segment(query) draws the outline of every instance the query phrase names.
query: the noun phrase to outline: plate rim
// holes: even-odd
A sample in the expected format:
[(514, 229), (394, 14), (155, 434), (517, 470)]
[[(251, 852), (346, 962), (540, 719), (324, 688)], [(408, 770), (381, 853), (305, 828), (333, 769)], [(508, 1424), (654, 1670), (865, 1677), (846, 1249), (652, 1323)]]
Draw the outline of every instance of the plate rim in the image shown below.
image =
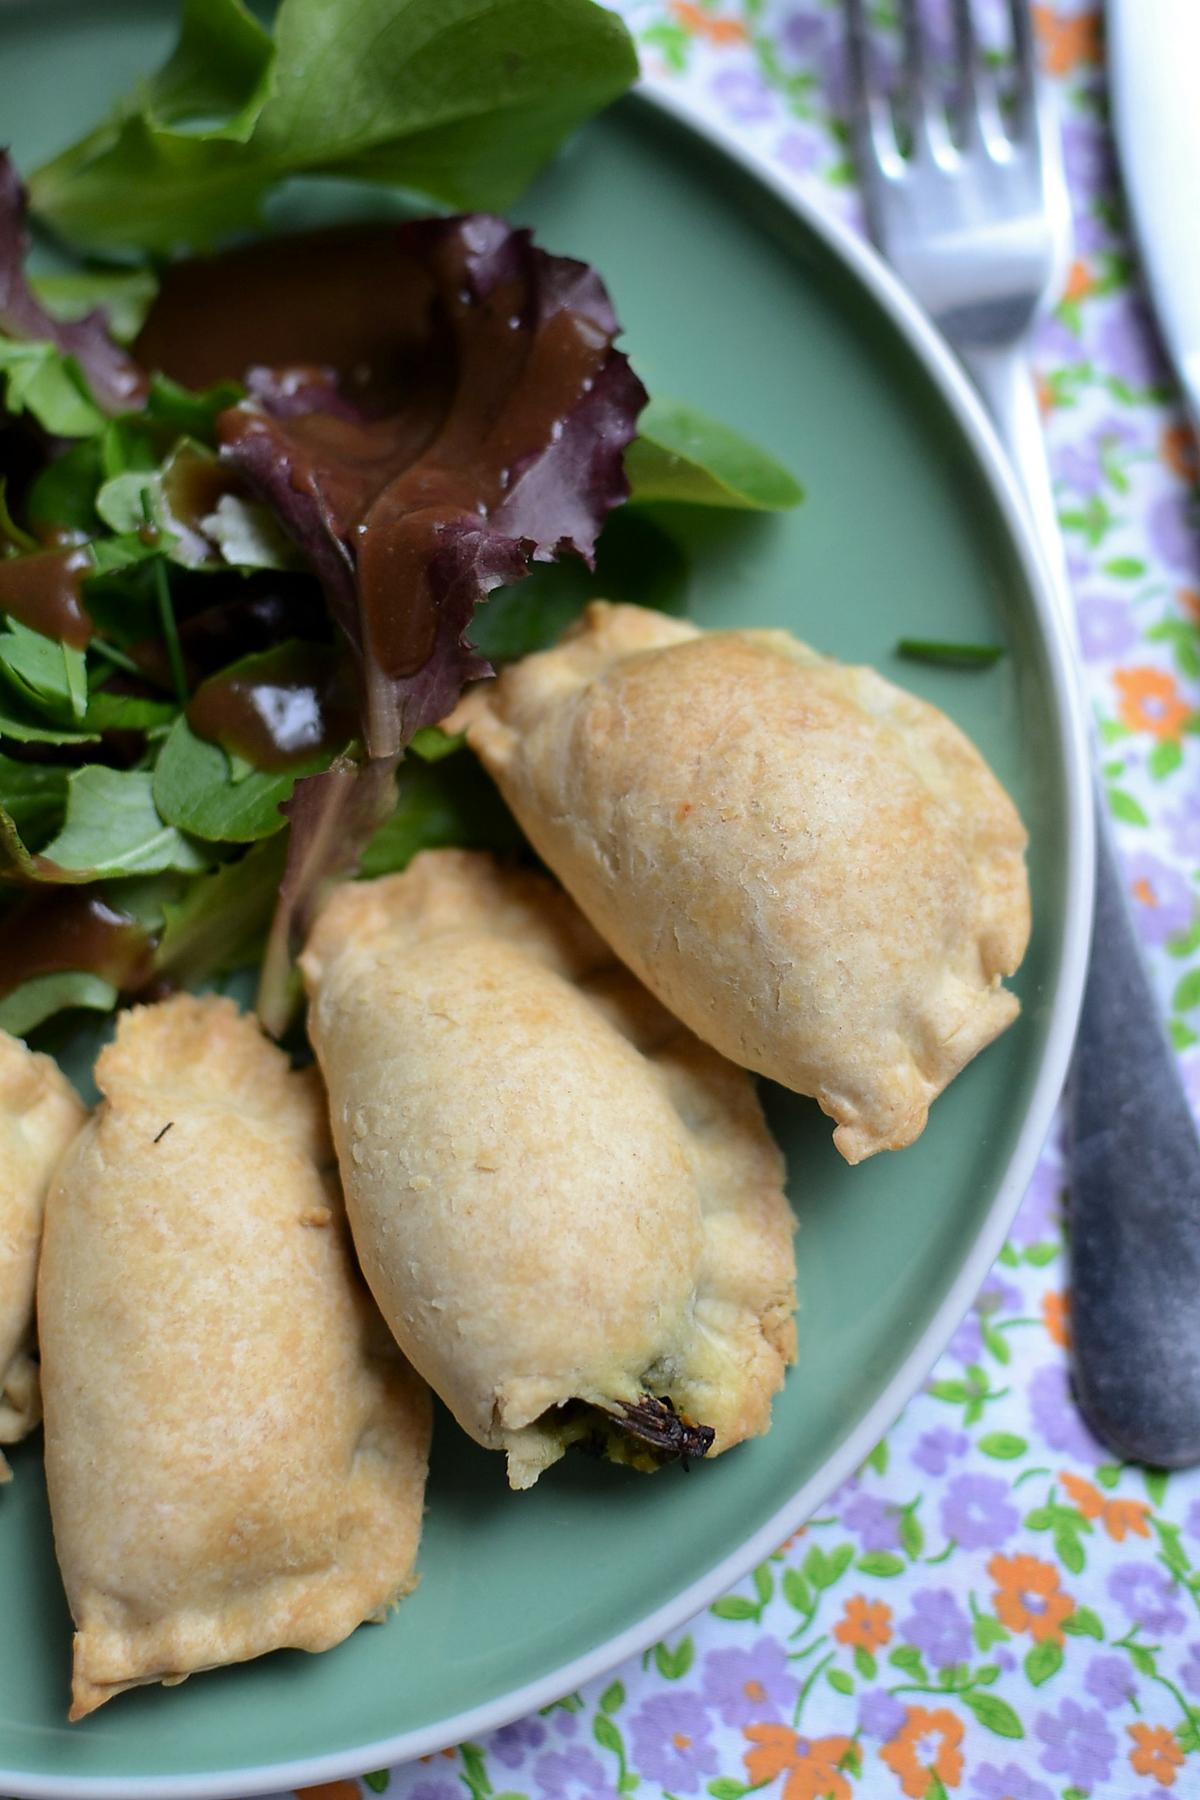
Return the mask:
[(1090, 749), (1079, 668), (1018, 485), (986, 412), (952, 351), (876, 251), (841, 218), (823, 209), (722, 121), (707, 116), (692, 100), (643, 76), (629, 97), (712, 146), (800, 219), (884, 311), (949, 408), (996, 502), (1028, 587), (1048, 666), (1049, 686), (1055, 705), (1055, 750), (1063, 782), (1066, 823), (1063, 937), (1042, 1064), (1011, 1155), (982, 1227), (938, 1308), (871, 1408), (816, 1471), (754, 1533), (661, 1607), (545, 1676), (469, 1709), (354, 1749), (209, 1775), (57, 1778), (0, 1768), (0, 1786), (20, 1800), (241, 1800), (401, 1764), (494, 1731), (607, 1673), (701, 1612), (795, 1531), (861, 1463), (920, 1386), (965, 1314), (1001, 1248), (1045, 1142), (1066, 1076), (1081, 1010), (1091, 937), (1095, 852)]

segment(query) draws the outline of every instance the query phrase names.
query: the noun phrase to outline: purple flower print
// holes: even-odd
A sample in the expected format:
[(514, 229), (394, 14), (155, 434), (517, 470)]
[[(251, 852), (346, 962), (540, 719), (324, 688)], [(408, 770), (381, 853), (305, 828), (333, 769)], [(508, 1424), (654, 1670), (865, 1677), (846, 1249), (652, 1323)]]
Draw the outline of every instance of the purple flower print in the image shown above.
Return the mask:
[[(1196, 1499), (1190, 1505), (1184, 1521), (1184, 1528), (1190, 1536), (1200, 1540), (1200, 1499)], [(1200, 1062), (1200, 1052), (1196, 1058)]]
[(1003, 1672), (1010, 1672), (1017, 1667), (1017, 1660), (1013, 1653), (1003, 1645), (999, 1645), (992, 1650), (991, 1659)]
[(969, 1441), (965, 1433), (942, 1426), (922, 1433), (915, 1448), (911, 1453), (911, 1461), (924, 1472), (934, 1477), (944, 1475), (951, 1460), (963, 1456), (968, 1449)]
[(1056, 1239), (1061, 1229), (1060, 1200), (1063, 1184), (1061, 1163), (1057, 1155), (1049, 1150), (1043, 1154), (1009, 1234), (1012, 1244), (1022, 1248)]
[(843, 1526), (858, 1537), (862, 1549), (870, 1552), (896, 1549), (900, 1541), (899, 1522), (899, 1510), (895, 1505), (860, 1490), (846, 1505), (841, 1514)]
[(1088, 1789), (1108, 1778), (1118, 1747), (1117, 1740), (1107, 1727), (1103, 1712), (1082, 1706), (1076, 1700), (1064, 1699), (1055, 1713), (1045, 1712), (1038, 1715), (1034, 1724), (1035, 1733), (1045, 1746), (1040, 1757), (1040, 1766), (1049, 1773), (1065, 1775), (1071, 1785)]
[(1097, 210), (1077, 210), (1074, 223), (1074, 244), (1077, 254), (1083, 257), (1093, 256), (1112, 249), (1114, 244), (1114, 233), (1108, 221)]
[(900, 1625), (900, 1636), (923, 1652), (935, 1667), (942, 1668), (967, 1660), (971, 1652), (971, 1632), (967, 1618), (950, 1589), (923, 1589), (912, 1596), (913, 1611)]
[(1193, 1694), (1200, 1694), (1200, 1643), (1194, 1642), (1188, 1645), (1188, 1656), (1180, 1668), (1179, 1674), (1184, 1686)]
[(1063, 483), (1074, 492), (1084, 497), (1091, 497), (1100, 493), (1108, 480), (1105, 465), (1106, 456), (1117, 446), (1133, 447), (1139, 442), (1139, 433), (1127, 420), (1110, 416), (1101, 420), (1086, 437), (1066, 445), (1055, 459), (1055, 472)]
[(555, 1710), (553, 1717), (555, 1728), (560, 1735), (566, 1737), (571, 1737), (575, 1735), (578, 1729), (579, 1722), (575, 1713), (566, 1709), (560, 1708)]
[(974, 1303), (975, 1311), (988, 1316), (1003, 1311), (1015, 1311), (1021, 1306), (1022, 1298), (1019, 1288), (992, 1271), (985, 1280)]
[(1096, 337), (1097, 361), (1104, 372), (1111, 374), (1131, 388), (1142, 389), (1160, 384), (1167, 378), (1166, 364), (1154, 323), (1147, 304), (1137, 295), (1127, 293), (1113, 299)]
[(940, 1513), (942, 1527), (947, 1537), (954, 1538), (962, 1549), (975, 1549), (1000, 1546), (1005, 1543), (1020, 1524), (1020, 1514), (1009, 1498), (1009, 1484), (1002, 1479), (984, 1474), (961, 1474), (950, 1482), (942, 1498)]
[(810, 64), (820, 54), (828, 50), (834, 29), (834, 23), (828, 14), (821, 15), (810, 12), (796, 12), (783, 21), (780, 39), (782, 50), (803, 64)]
[(424, 1779), (417, 1782), (404, 1796), (404, 1800), (461, 1800), (462, 1789), (457, 1785), (435, 1779)]
[(1066, 1369), (1063, 1363), (1044, 1364), (1033, 1373), (1028, 1385), (1028, 1396), (1033, 1430), (1043, 1438), (1049, 1448), (1086, 1463), (1102, 1462), (1106, 1452), (1089, 1431), (1075, 1407), (1070, 1393)]
[(1091, 1658), (1084, 1676), (1084, 1688), (1091, 1697), (1098, 1701), (1105, 1711), (1112, 1711), (1127, 1703), (1135, 1693), (1136, 1685), (1130, 1664), (1125, 1658), (1114, 1655), (1101, 1655)]
[(704, 1662), (703, 1695), (708, 1704), (716, 1708), (725, 1724), (741, 1728), (749, 1723), (776, 1723), (785, 1711), (789, 1713), (799, 1691), (799, 1682), (792, 1673), (783, 1646), (775, 1640), (763, 1637), (748, 1649), (732, 1648), (715, 1650), (707, 1655)]
[(738, 123), (755, 123), (771, 116), (773, 109), (772, 97), (766, 81), (756, 70), (733, 68), (719, 72), (712, 82), (712, 93), (729, 116)]
[(698, 1793), (703, 1778), (717, 1773), (719, 1758), (711, 1739), (711, 1723), (699, 1693), (691, 1690), (679, 1690), (648, 1696), (631, 1722), (633, 1759), (640, 1774), (661, 1784), (675, 1794)]
[(1085, 357), (1084, 347), (1080, 339), (1058, 313), (1047, 315), (1036, 328), (1035, 344), (1038, 360), (1048, 367), (1076, 365), (1083, 362)]
[(979, 1362), (983, 1352), (983, 1339), (977, 1314), (972, 1309), (962, 1321), (947, 1347), (947, 1354), (965, 1366)]
[(567, 1750), (550, 1751), (539, 1757), (532, 1770), (539, 1800), (609, 1800), (615, 1784), (597, 1755), (583, 1746), (574, 1746)]
[(1015, 1764), (1009, 1763), (1001, 1767), (984, 1761), (972, 1773), (972, 1800), (1055, 1800), (1053, 1793), (1046, 1785), (1024, 1772)]
[(1156, 554), (1174, 572), (1194, 582), (1200, 579), (1200, 508), (1194, 498), (1185, 491), (1173, 490), (1165, 494), (1151, 509), (1145, 521), (1151, 544)]
[(1200, 793), (1189, 790), (1180, 794), (1180, 806), (1162, 813), (1162, 822), (1170, 832), (1170, 847), (1174, 855), (1194, 865), (1200, 864)]
[(1128, 600), (1096, 595), (1080, 595), (1077, 602), (1078, 621), (1084, 652), (1089, 660), (1116, 661), (1125, 655), (1140, 639)]
[(1177, 1599), (1177, 1591), (1169, 1576), (1156, 1565), (1143, 1562), (1125, 1562), (1118, 1565), (1109, 1576), (1107, 1590), (1135, 1623), (1156, 1636), (1181, 1631), (1186, 1623), (1185, 1614)]
[(1116, 171), (1109, 136), (1091, 121), (1077, 118), (1063, 120), (1061, 131), (1064, 161), (1068, 182), (1075, 196), (1092, 195), (1113, 188)]
[(867, 1689), (860, 1697), (858, 1711), (859, 1727), (865, 1736), (886, 1740), (894, 1736), (906, 1724), (907, 1710), (900, 1700), (883, 1689)]
[(538, 1719), (524, 1719), (498, 1729), (490, 1738), (488, 1744), (489, 1749), (506, 1767), (515, 1768), (521, 1764), (527, 1752), (539, 1749), (546, 1742), (547, 1734), (545, 1725)]
[(794, 127), (781, 137), (775, 147), (775, 158), (786, 168), (797, 174), (810, 173), (820, 162), (824, 149), (824, 139), (814, 131)]
[(1127, 890), (1131, 892), (1134, 902), (1133, 912), (1140, 936), (1148, 943), (1161, 946), (1189, 927), (1195, 914), (1196, 898), (1192, 884), (1179, 871), (1147, 851), (1141, 850), (1123, 860)]

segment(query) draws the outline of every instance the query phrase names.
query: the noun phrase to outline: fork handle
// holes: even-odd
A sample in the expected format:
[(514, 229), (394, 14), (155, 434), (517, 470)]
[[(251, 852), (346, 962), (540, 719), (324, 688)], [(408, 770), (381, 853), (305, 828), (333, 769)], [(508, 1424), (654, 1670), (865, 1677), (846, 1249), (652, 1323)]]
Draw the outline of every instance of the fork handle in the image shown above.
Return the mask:
[[(1097, 831), (1096, 907), (1088, 975), (1068, 1091), (1070, 1214), (1074, 1380), (1078, 1403), (1096, 1435), (1122, 1458), (1178, 1469), (1200, 1461), (1200, 1139), (1144, 964), (1126, 894), (1126, 885), (1094, 752), (1093, 762)], [(979, 351), (963, 356), (1021, 483), (1082, 676), (1082, 658), (1033, 382), (1022, 354)]]

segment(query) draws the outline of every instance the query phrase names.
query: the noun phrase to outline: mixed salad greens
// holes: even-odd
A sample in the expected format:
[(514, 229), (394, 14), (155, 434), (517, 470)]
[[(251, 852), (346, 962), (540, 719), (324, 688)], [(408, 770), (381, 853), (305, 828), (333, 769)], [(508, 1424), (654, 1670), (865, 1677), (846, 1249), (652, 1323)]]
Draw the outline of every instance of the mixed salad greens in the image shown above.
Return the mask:
[[(597, 271), (544, 250), (499, 217), (568, 132), (630, 85), (637, 62), (624, 26), (591, 0), (282, 0), (269, 31), (237, 0), (184, 0), (178, 43), (165, 64), (96, 128), (28, 177), (28, 197), (9, 158), (0, 161), (0, 1027), (24, 1035), (57, 1014), (201, 982), (261, 960), (260, 1012), (278, 1033), (293, 1011), (292, 951), (330, 877), (395, 871), (427, 845), (515, 846), (519, 834), (488, 781), (439, 726), (468, 680), (551, 640), (590, 594), (678, 604), (687, 562), (653, 510), (659, 501), (768, 511), (802, 498), (793, 478), (747, 440), (677, 400), (649, 396), (617, 343), (618, 321)], [(401, 187), (415, 204), (467, 210), (338, 227), (301, 237), (259, 236), (279, 184), (303, 174)], [(34, 228), (87, 254), (64, 273), (29, 274), (27, 208)]]

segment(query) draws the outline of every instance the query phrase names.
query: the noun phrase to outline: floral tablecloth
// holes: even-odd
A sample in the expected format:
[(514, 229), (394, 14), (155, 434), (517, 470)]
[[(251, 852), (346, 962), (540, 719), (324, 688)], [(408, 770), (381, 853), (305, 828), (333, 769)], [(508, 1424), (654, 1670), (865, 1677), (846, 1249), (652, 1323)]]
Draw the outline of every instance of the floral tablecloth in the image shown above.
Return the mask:
[[(1051, 1141), (1002, 1256), (929, 1381), (856, 1477), (747, 1580), (677, 1636), (546, 1711), (450, 1753), (306, 1791), (325, 1800), (386, 1792), (396, 1800), (606, 1800), (636, 1791), (639, 1800), (701, 1795), (733, 1800), (753, 1789), (785, 1799), (1080, 1800), (1082, 1796), (1200, 1795), (1200, 1473), (1167, 1476), (1109, 1461), (1069, 1399), (1060, 1150)], [(1039, 376), (1058, 499), (1127, 877), (1188, 1087), (1200, 1107), (1200, 513), (1197, 448), (1183, 423), (1139, 285), (1107, 130), (1101, 16), (1090, 5), (1035, 6), (1045, 62), (1060, 88), (1077, 253), (1064, 302), (1039, 337)], [(837, 0), (620, 0), (649, 74), (732, 126), (822, 205), (854, 220), (858, 210), (842, 117), (846, 79)], [(1000, 35), (1006, 0), (975, 0), (980, 16)], [(950, 32), (950, 1), (929, 8), (936, 29)]]

